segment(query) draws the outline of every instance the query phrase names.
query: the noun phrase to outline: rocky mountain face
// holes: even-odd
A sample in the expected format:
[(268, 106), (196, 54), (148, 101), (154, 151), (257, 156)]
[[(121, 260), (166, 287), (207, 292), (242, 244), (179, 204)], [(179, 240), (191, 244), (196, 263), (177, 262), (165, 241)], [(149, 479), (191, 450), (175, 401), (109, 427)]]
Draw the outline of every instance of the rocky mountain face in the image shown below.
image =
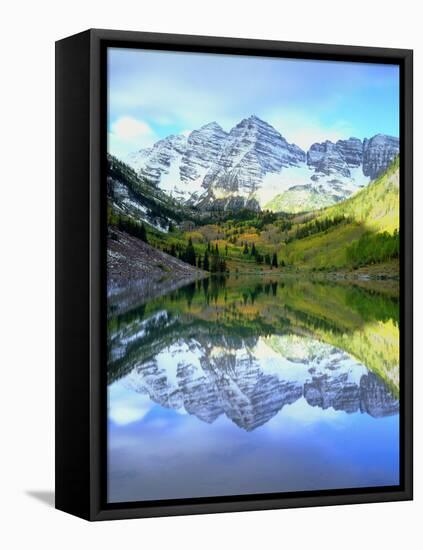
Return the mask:
[(339, 175), (351, 178), (351, 167), (359, 167), (363, 161), (363, 146), (361, 141), (355, 138), (351, 138), (347, 140), (341, 140), (335, 143), (328, 141), (313, 144), (307, 154), (307, 162), (309, 166), (314, 167), (316, 173), (313, 177), (315, 182), (319, 177), (319, 175)]
[(183, 156), (180, 169), (180, 179), (185, 182), (196, 181), (204, 178), (208, 170), (214, 163), (216, 158), (219, 158), (221, 154), (228, 135), (216, 122), (211, 122), (198, 130), (194, 130), (188, 137), (184, 156)]
[(361, 141), (357, 138), (352, 137), (347, 140), (338, 140), (336, 143), (336, 147), (339, 152), (340, 156), (345, 164), (349, 167), (358, 167), (362, 164), (363, 160), (363, 145)]
[(377, 178), (386, 168), (399, 153), (399, 142), (398, 138), (378, 134), (370, 139), (365, 139), (363, 143), (363, 174), (373, 179)]
[(335, 142), (314, 143), (307, 152), (294, 144), (290, 144), (279, 132), (268, 123), (253, 115), (243, 120), (227, 133), (216, 122), (212, 122), (194, 131), (187, 137), (181, 135), (168, 137), (157, 142), (153, 147), (130, 154), (125, 161), (151, 183), (184, 203), (207, 209), (269, 208), (275, 210), (296, 211), (325, 206), (344, 199), (380, 175), (387, 167), (399, 152), (399, 138), (379, 134), (363, 141), (353, 137)]
[(220, 156), (205, 176), (203, 182), (204, 188), (208, 190), (208, 198), (212, 199), (227, 195), (234, 196), (248, 197), (252, 198), (258, 190), (262, 187), (263, 179), (267, 174), (280, 173), (282, 169), (291, 166), (298, 166), (305, 161), (305, 154), (298, 146), (289, 144), (272, 126), (254, 116), (243, 120), (231, 130), (226, 140)]
[(304, 385), (304, 395), (308, 403), (312, 406), (317, 406), (324, 409), (331, 407), (335, 410), (342, 410), (348, 413), (360, 412), (368, 414), (374, 417), (380, 417), (392, 415), (397, 413), (399, 409), (397, 400), (387, 391), (386, 387), (377, 376), (370, 372), (361, 376), (358, 383), (348, 380), (348, 373), (341, 371), (338, 375), (328, 376), (326, 373), (322, 372), (317, 375), (313, 375), (312, 380)]
[(373, 180), (379, 176), (389, 165), (399, 153), (399, 140), (396, 138), (379, 134), (370, 139), (366, 139), (362, 142), (356, 138), (350, 138), (347, 140), (339, 140), (335, 143), (329, 141), (313, 144), (307, 154), (307, 161), (308, 165), (314, 167), (317, 173), (318, 178), (320, 174), (331, 175), (339, 175), (350, 178), (352, 177), (354, 168), (362, 168), (363, 175), (368, 177)]
[(355, 137), (347, 140), (339, 140), (335, 143), (328, 141), (313, 144), (307, 153), (307, 167), (314, 169), (314, 173), (309, 177), (310, 181), (303, 184), (292, 186), (287, 190), (277, 195), (264, 206), (275, 211), (298, 212), (322, 208), (344, 200), (382, 174), (399, 153), (399, 139), (379, 134), (363, 142)]

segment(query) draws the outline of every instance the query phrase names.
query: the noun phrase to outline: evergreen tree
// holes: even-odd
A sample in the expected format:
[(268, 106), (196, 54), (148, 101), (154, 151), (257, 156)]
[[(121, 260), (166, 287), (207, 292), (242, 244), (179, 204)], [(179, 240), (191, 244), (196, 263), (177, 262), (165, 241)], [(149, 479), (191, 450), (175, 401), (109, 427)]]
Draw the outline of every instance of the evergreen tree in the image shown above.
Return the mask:
[(209, 262), (209, 258), (208, 253), (206, 250), (204, 257), (203, 265), (203, 269), (206, 271), (208, 271), (210, 267)]
[(272, 267), (276, 267), (277, 269), (278, 265), (278, 264), (276, 252), (273, 253), (272, 262)]
[(364, 234), (357, 240), (353, 241), (347, 249), (347, 257), (354, 267), (359, 267), (365, 265), (383, 262), (395, 258), (399, 257), (400, 234), (396, 229), (392, 235), (386, 232), (374, 234), (369, 232)]
[(139, 234), (139, 238), (143, 241), (147, 243), (148, 242), (146, 230), (144, 223), (142, 223), (140, 229)]
[(175, 244), (173, 242), (171, 246), (170, 254), (175, 257), (177, 256)]
[(246, 242), (244, 246), (243, 254), (246, 255), (249, 253), (248, 245)]
[(219, 260), (219, 256), (216, 255), (216, 254), (212, 256), (210, 272), (215, 273), (219, 271), (219, 267), (220, 263)]
[(202, 267), (202, 260), (201, 255), (198, 256), (197, 266), (200, 270)]
[(227, 257), (228, 253), (228, 246), (226, 243), (225, 248), (225, 254)]
[(271, 259), (269, 254), (266, 254), (264, 260), (266, 265), (272, 266), (271, 265)]
[(256, 256), (257, 252), (254, 242), (252, 245), (251, 252), (251, 256)]
[(195, 252), (192, 241), (192, 239), (190, 236), (189, 240), (185, 253), (185, 262), (193, 266), (196, 266), (196, 257)]

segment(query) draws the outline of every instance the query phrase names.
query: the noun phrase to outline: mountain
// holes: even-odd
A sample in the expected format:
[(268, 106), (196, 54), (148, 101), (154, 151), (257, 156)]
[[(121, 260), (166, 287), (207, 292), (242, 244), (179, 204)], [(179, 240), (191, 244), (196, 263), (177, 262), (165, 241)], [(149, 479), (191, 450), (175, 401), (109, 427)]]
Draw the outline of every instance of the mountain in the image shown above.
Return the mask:
[(140, 176), (146, 179), (170, 195), (182, 200), (193, 202), (203, 192), (202, 183), (206, 173), (211, 166), (214, 160), (220, 156), (227, 135), (217, 123), (213, 122), (192, 132), (188, 138), (181, 135), (172, 135), (155, 143), (153, 147), (130, 154), (126, 160), (129, 165), (137, 171)]
[(262, 191), (266, 191), (266, 176), (272, 174), (280, 174), (284, 168), (299, 167), (305, 160), (305, 153), (298, 147), (289, 143), (270, 125), (255, 116), (243, 120), (231, 130), (225, 141), (221, 154), (204, 177), (203, 185), (207, 192), (205, 197), (201, 202), (205, 205), (224, 200), (237, 196), (251, 202), (250, 209), (254, 204), (255, 200), (258, 208), (262, 203)]
[(377, 178), (387, 167), (391, 162), (399, 153), (399, 142), (398, 138), (378, 134), (368, 140), (366, 138), (363, 143), (363, 174), (373, 179)]
[(139, 176), (132, 168), (111, 155), (108, 155), (107, 191), (109, 204), (117, 214), (128, 216), (138, 222), (145, 222), (162, 232), (167, 232), (171, 223), (189, 222), (191, 220), (199, 218), (199, 214), (192, 211), (187, 207), (179, 203), (173, 198), (154, 185), (144, 177)]
[(385, 170), (399, 151), (399, 142), (397, 138), (379, 134), (363, 142), (357, 138), (312, 144), (307, 153), (296, 145), (289, 143), (273, 126), (253, 115), (244, 119), (227, 133), (215, 121), (191, 132), (189, 136), (172, 135), (158, 141), (151, 147), (130, 154), (125, 160), (140, 176), (162, 191), (187, 205), (195, 205), (208, 210), (232, 210), (246, 207), (252, 210), (263, 208), (279, 211), (293, 212), (324, 207), (343, 200), (367, 184)]
[(350, 138), (346, 140), (339, 140), (335, 143), (328, 141), (313, 144), (307, 154), (307, 163), (309, 167), (313, 167), (315, 172), (311, 177), (312, 183), (294, 186), (275, 197), (264, 206), (273, 211), (300, 212), (322, 208), (343, 201), (383, 173), (399, 153), (399, 139), (393, 137), (379, 134), (362, 142), (356, 138)]

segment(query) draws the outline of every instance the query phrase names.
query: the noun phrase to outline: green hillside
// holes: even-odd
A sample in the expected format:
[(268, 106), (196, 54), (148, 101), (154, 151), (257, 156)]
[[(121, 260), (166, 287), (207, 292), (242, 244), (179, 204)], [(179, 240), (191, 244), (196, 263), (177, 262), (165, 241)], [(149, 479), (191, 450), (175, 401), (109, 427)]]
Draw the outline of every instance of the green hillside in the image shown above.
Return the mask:
[(384, 174), (352, 197), (338, 204), (324, 210), (317, 218), (335, 217), (341, 215), (353, 217), (356, 222), (365, 225), (368, 230), (375, 231), (386, 231), (391, 234), (396, 230), (399, 230), (399, 158), (398, 156)]
[[(355, 268), (370, 264), (388, 261), (398, 257), (399, 251), (399, 160), (398, 157), (383, 175), (346, 201), (317, 212), (307, 218), (307, 222), (294, 224), (293, 234), (294, 238), (286, 244), (285, 253), (288, 263), (301, 268), (318, 270), (323, 269)], [(334, 224), (326, 230), (318, 231), (320, 222), (331, 220), (342, 220), (341, 223)]]

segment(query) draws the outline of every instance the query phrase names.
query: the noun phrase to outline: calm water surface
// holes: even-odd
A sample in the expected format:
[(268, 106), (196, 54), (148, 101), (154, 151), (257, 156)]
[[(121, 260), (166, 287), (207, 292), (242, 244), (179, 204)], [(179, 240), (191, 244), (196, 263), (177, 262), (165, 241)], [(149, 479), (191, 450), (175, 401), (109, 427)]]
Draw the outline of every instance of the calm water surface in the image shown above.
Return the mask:
[(124, 300), (115, 299), (110, 307), (108, 334), (108, 501), (115, 502), (394, 485), (399, 484), (399, 366), (398, 298), (374, 288), (371, 292), (355, 286), (279, 279), (233, 278), (204, 280), (140, 305), (126, 296)]

